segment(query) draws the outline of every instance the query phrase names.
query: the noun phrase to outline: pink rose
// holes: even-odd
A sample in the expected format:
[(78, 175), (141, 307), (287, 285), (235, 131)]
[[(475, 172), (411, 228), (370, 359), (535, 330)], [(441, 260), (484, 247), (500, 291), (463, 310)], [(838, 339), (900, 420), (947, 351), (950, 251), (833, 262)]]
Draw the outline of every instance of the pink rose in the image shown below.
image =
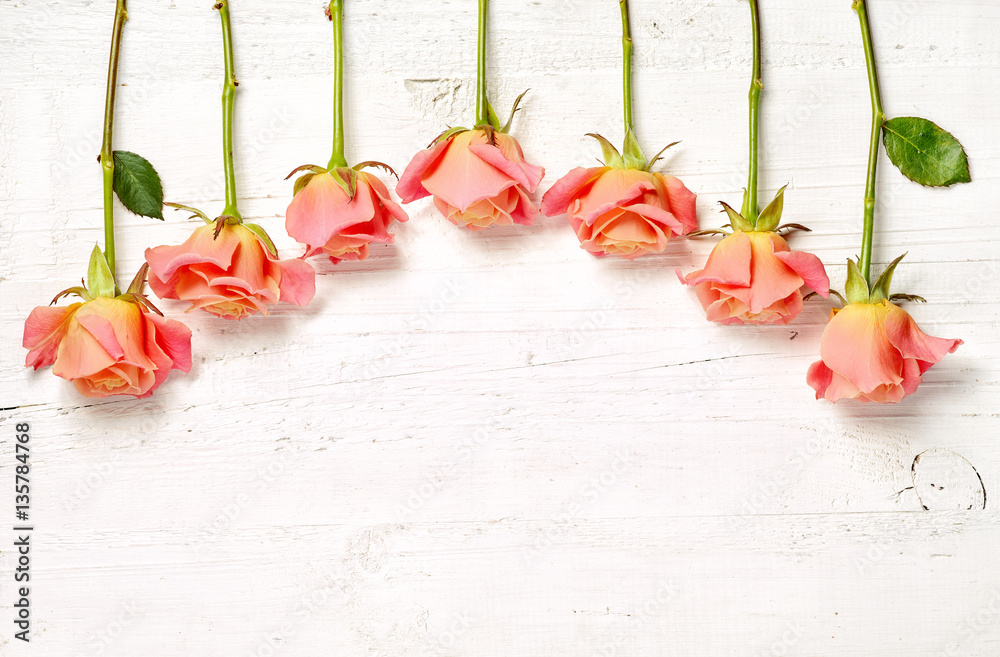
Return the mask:
[(851, 303), (841, 309), (833, 309), (821, 339), (821, 359), (809, 368), (807, 381), (816, 391), (816, 398), (835, 402), (841, 399), (854, 399), (865, 402), (894, 403), (915, 392), (922, 380), (922, 374), (942, 359), (945, 354), (954, 352), (963, 342), (957, 339), (941, 339), (925, 334), (908, 313), (888, 300), (875, 303)]
[(548, 216), (567, 214), (583, 248), (596, 256), (615, 255), (631, 260), (646, 254), (663, 252), (670, 238), (688, 233), (697, 228), (695, 205), (696, 195), (688, 190), (679, 179), (641, 169), (604, 166), (591, 168), (574, 168), (547, 191), (542, 200), (542, 212)]
[(309, 264), (299, 259), (279, 260), (272, 246), (244, 223), (229, 224), (223, 221), (216, 237), (217, 224), (208, 224), (197, 228), (188, 240), (177, 246), (162, 246), (146, 249), (145, 256), (150, 268), (149, 285), (159, 298), (191, 301), (191, 310), (199, 308), (226, 319), (238, 319), (261, 312), (267, 314), (268, 306), (280, 300), (303, 306), (311, 300), (315, 291), (315, 273)]
[(681, 282), (693, 286), (709, 320), (727, 324), (787, 324), (800, 313), (803, 303), (802, 286), (807, 285), (823, 297), (829, 297), (829, 280), (822, 262), (814, 255), (804, 252), (791, 251), (786, 241), (775, 232), (734, 230), (714, 247), (704, 268), (684, 277), (678, 270)]
[(172, 368), (188, 372), (191, 366), (191, 331), (180, 322), (162, 317), (149, 311), (143, 304), (123, 298), (100, 297), (62, 307), (36, 307), (24, 323), (23, 346), (29, 350), (25, 365), (36, 369), (51, 366), (54, 374), (73, 382), (79, 392), (88, 397), (104, 397), (120, 394), (142, 398), (150, 396), (166, 379)]
[(544, 175), (543, 168), (527, 163), (518, 142), (508, 134), (495, 130), (474, 129), (461, 131), (442, 138), (429, 148), (417, 154), (406, 168), (397, 186), (399, 196), (405, 204), (432, 194), (437, 209), (451, 222), (473, 230), (513, 224), (531, 225), (539, 212), (527, 196), (534, 191)]
[(403, 222), (409, 218), (399, 205), (392, 201), (385, 185), (375, 176), (363, 171), (357, 171), (353, 199), (334, 178), (335, 171), (320, 170), (305, 174), (296, 183), (296, 192), (286, 212), (286, 228), (289, 235), (308, 247), (304, 257), (325, 253), (334, 264), (344, 260), (365, 260), (368, 256), (370, 243), (391, 243), (395, 237), (387, 230), (394, 219)]

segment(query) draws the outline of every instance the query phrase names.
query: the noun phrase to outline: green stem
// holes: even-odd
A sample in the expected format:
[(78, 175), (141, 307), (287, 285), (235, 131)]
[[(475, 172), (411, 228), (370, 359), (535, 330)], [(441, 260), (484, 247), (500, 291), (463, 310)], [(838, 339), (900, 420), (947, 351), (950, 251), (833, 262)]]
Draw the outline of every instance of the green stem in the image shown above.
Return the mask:
[(345, 155), (343, 96), (344, 59), (343, 54), (343, 0), (331, 0), (328, 6), (329, 17), (333, 25), (335, 60), (335, 67), (333, 129), (333, 152), (327, 168), (347, 167), (348, 165)]
[(214, 5), (219, 11), (221, 20), (223, 36), (225, 76), (222, 98), (223, 110), (223, 136), (225, 187), (225, 207), (222, 214), (241, 220), (241, 215), (238, 208), (234, 160), (233, 129), (236, 89), (238, 83), (235, 77), (232, 38), (228, 0), (221, 0)]
[(752, 78), (748, 96), (749, 100), (749, 174), (747, 188), (746, 217), (751, 224), (755, 225), (759, 213), (757, 201), (758, 193), (758, 152), (759, 130), (759, 110), (762, 85), (761, 60), (760, 50), (761, 44), (759, 13), (757, 0), (749, 0), (751, 15), (752, 39)]
[(872, 121), (864, 205), (863, 240), (859, 268), (865, 279), (871, 283), (870, 270), (873, 246), (875, 201), (877, 163), (879, 151), (879, 139), (885, 118), (883, 110), (867, 7), (865, 0), (854, 0), (853, 7), (858, 14), (864, 45), (872, 109)]
[(476, 121), (476, 125), (489, 124), (489, 106), (486, 87), (486, 54), (487, 32), (487, 0), (479, 0), (478, 29), (477, 74)]
[(622, 24), (623, 70), (624, 127), (626, 133), (633, 129), (632, 106), (632, 55), (633, 43), (630, 32), (628, 0), (620, 0), (620, 5)]
[(113, 188), (114, 164), (112, 143), (115, 100), (117, 84), (117, 76), (123, 27), (127, 17), (126, 0), (117, 0), (109, 63), (102, 145), (100, 157), (103, 179), (105, 246), (104, 253), (113, 278), (116, 272), (114, 221), (114, 192)]

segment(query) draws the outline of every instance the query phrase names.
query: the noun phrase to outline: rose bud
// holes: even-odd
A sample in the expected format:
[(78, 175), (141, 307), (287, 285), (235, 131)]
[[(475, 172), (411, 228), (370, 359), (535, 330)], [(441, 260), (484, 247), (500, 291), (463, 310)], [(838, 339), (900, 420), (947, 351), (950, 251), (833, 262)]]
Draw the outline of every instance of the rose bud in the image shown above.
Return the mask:
[(364, 166), (381, 166), (392, 172), (391, 168), (380, 163), (367, 162), (354, 168), (342, 167), (327, 170), (310, 165), (294, 170), (290, 176), (302, 169), (309, 169), (307, 173), (296, 180), (293, 199), (286, 212), (286, 229), (289, 235), (306, 246), (305, 258), (323, 253), (335, 264), (343, 260), (365, 260), (369, 254), (369, 243), (393, 243), (394, 236), (387, 230), (394, 220), (405, 222), (409, 218), (400, 206), (391, 200), (388, 189), (376, 176), (358, 169)]
[(853, 261), (848, 263), (847, 306), (833, 310), (821, 338), (820, 359), (809, 368), (807, 382), (816, 390), (816, 398), (835, 402), (841, 399), (855, 399), (863, 402), (894, 403), (915, 392), (922, 380), (922, 375), (947, 354), (955, 351), (964, 341), (957, 339), (944, 339), (926, 335), (907, 312), (892, 302), (896, 300), (924, 300), (913, 295), (901, 294), (888, 294), (892, 273), (902, 256), (889, 266), (869, 292), (868, 284)]
[(145, 256), (150, 268), (149, 285), (159, 298), (183, 300), (192, 303), (188, 310), (201, 309), (225, 319), (238, 319), (259, 313), (268, 314), (268, 306), (281, 300), (300, 306), (307, 305), (315, 293), (315, 272), (309, 264), (300, 259), (278, 260), (276, 249), (262, 227), (223, 215), (213, 222), (202, 213), (191, 208), (174, 206), (193, 211), (208, 223), (196, 229), (183, 244), (175, 246), (160, 246), (146, 250)]
[(670, 238), (685, 234), (697, 228), (695, 204), (696, 196), (677, 178), (648, 170), (660, 158), (658, 156), (647, 164), (629, 130), (626, 139), (627, 158), (623, 158), (612, 144), (599, 135), (589, 134), (600, 142), (604, 151), (606, 166), (573, 169), (554, 184), (542, 198), (542, 212), (547, 216), (566, 214), (583, 248), (596, 256), (614, 255), (631, 260), (649, 253), (659, 253), (664, 251)]
[(430, 195), (441, 214), (456, 225), (476, 230), (496, 225), (531, 225), (539, 212), (527, 195), (534, 191), (544, 175), (544, 169), (526, 162), (519, 143), (502, 129), (485, 126), (470, 130), (462, 128), (446, 131), (427, 149), (418, 153), (407, 166), (397, 186), (397, 193), (405, 204)]
[(722, 230), (699, 231), (692, 235), (721, 234), (727, 235), (713, 248), (704, 268), (684, 277), (678, 269), (677, 274), (682, 283), (693, 286), (709, 320), (725, 324), (789, 324), (803, 308), (802, 286), (807, 286), (823, 297), (829, 297), (829, 280), (822, 262), (813, 254), (791, 250), (779, 230), (809, 230), (798, 224), (779, 226), (783, 205), (783, 188), (753, 223), (727, 205), (722, 204), (729, 215), (732, 233)]
[(179, 321), (164, 318), (142, 293), (146, 270), (145, 264), (126, 293), (115, 296), (115, 283), (103, 254), (97, 247), (92, 257), (88, 287), (71, 288), (57, 295), (53, 303), (63, 296), (76, 295), (85, 300), (68, 306), (36, 307), (25, 321), (22, 345), (29, 350), (25, 365), (36, 369), (51, 366), (53, 374), (73, 382), (77, 390), (86, 397), (104, 397), (121, 394), (142, 398), (150, 396), (167, 378), (172, 368), (188, 372), (191, 366), (191, 331)]

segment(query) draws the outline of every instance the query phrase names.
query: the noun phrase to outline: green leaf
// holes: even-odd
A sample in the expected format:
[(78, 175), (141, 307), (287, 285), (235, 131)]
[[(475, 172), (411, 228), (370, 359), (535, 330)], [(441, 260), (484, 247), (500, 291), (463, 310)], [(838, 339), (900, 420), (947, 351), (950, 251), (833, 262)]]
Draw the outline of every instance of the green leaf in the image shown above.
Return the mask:
[(783, 193), (787, 186), (785, 184), (776, 194), (774, 198), (759, 215), (756, 224), (756, 230), (761, 231), (773, 231), (779, 226), (783, 210)]
[(853, 260), (848, 259), (848, 273), (845, 288), (846, 296), (848, 303), (867, 303), (869, 300), (869, 288), (866, 280)]
[(353, 200), (356, 190), (357, 170), (347, 167), (337, 167), (339, 168), (330, 169), (328, 173), (347, 195), (349, 199)]
[(896, 267), (906, 254), (904, 253), (889, 264), (876, 281), (872, 288), (870, 299), (871, 303), (876, 303), (886, 299), (890, 298), (889, 291), (893, 274)]
[(754, 230), (753, 225), (740, 214), (736, 212), (733, 208), (724, 202), (720, 202), (728, 216), (730, 221), (730, 225), (734, 230), (738, 230), (746, 232), (750, 232)]
[(487, 101), (487, 115), (488, 125), (492, 126), (495, 130), (500, 130), (502, 126), (499, 117), (492, 106), (492, 104)]
[(164, 202), (164, 205), (170, 207), (180, 210), (184, 210), (193, 213), (191, 218), (199, 217), (208, 224), (212, 224), (216, 222), (211, 219), (202, 211), (192, 207), (171, 202)]
[(908, 178), (922, 185), (939, 187), (971, 181), (967, 157), (963, 147), (955, 137), (929, 120), (917, 117), (897, 117), (883, 123), (883, 137), (887, 154), (895, 166)]
[(722, 235), (727, 236), (731, 234), (728, 230), (716, 228), (718, 229), (703, 229), (690, 232), (685, 235), (685, 237), (692, 238), (710, 235)]
[(512, 122), (515, 114), (519, 109), (519, 105), (524, 96), (527, 94), (528, 90), (526, 90), (520, 94), (513, 103), (511, 111), (505, 124), (498, 129), (503, 133), (508, 133), (512, 125)]
[(626, 132), (622, 151), (624, 162), (627, 168), (645, 170), (647, 166), (647, 162), (636, 137), (634, 132), (629, 128)]
[(604, 159), (603, 161), (606, 166), (614, 168), (625, 168), (624, 160), (621, 155), (612, 143), (604, 137), (595, 133), (587, 133), (587, 136), (591, 137), (598, 141), (601, 146)]
[(261, 225), (245, 222), (242, 225), (259, 237), (271, 254), (276, 257), (278, 255), (277, 250), (273, 242)]
[(292, 170), (283, 180), (287, 180), (297, 173), (304, 170), (308, 170), (314, 173), (322, 173), (328, 170), (317, 165), (305, 164), (307, 165), (302, 165)]
[(310, 181), (313, 177), (320, 174), (310, 172), (303, 175), (296, 179), (293, 186), (293, 196), (297, 195)]
[(439, 142), (450, 138), (455, 135), (469, 130), (468, 128), (458, 126), (447, 129), (434, 138), (428, 146), (428, 148), (432, 147)]
[(384, 162), (370, 160), (356, 164), (353, 168), (354, 170), (359, 172), (366, 168), (379, 168), (394, 176), (398, 182), (399, 177), (392, 167)]
[(99, 246), (95, 245), (88, 267), (87, 284), (87, 288), (92, 297), (114, 297), (116, 289), (115, 281), (107, 261)]
[(927, 301), (924, 297), (917, 295), (902, 293), (894, 293), (889, 298), (890, 302), (904, 301), (926, 303)]
[(163, 193), (160, 178), (151, 164), (139, 155), (126, 151), (113, 151), (114, 163), (113, 189), (125, 207), (135, 214), (162, 220)]
[(75, 286), (61, 291), (50, 301), (49, 305), (54, 305), (62, 298), (70, 296), (76, 296), (85, 300), (86, 301), (90, 301), (94, 299), (89, 293), (86, 288), (79, 286)]
[(126, 294), (142, 294), (146, 283), (149, 266), (147, 262), (144, 262), (134, 277), (127, 289)]
[(662, 148), (648, 163), (645, 170), (650, 171), (657, 161), (664, 158), (661, 157), (664, 152), (676, 145), (680, 143), (680, 141), (675, 141)]

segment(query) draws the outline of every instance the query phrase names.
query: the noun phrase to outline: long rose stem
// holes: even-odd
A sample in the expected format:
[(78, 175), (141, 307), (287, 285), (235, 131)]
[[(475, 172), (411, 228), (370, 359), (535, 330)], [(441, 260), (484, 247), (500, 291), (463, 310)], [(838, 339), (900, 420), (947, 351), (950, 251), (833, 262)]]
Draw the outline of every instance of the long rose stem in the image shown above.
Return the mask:
[(241, 216), (238, 207), (234, 160), (233, 130), (236, 89), (238, 83), (235, 77), (234, 66), (232, 36), (228, 0), (221, 0), (215, 4), (215, 8), (219, 10), (221, 20), (223, 36), (225, 77), (222, 96), (223, 112), (223, 137), (224, 159), (225, 189), (225, 207), (222, 214), (240, 220)]
[(335, 76), (333, 101), (334, 105), (333, 118), (333, 152), (327, 168), (347, 167), (348, 165), (345, 155), (343, 96), (344, 61), (343, 48), (343, 0), (331, 0), (328, 6), (329, 15), (333, 25), (335, 59), (334, 72)]
[(115, 100), (117, 85), (117, 76), (123, 27), (127, 17), (126, 0), (117, 0), (113, 30), (108, 75), (102, 145), (100, 159), (103, 177), (103, 184), (105, 247), (104, 253), (113, 278), (115, 276), (116, 268), (114, 221), (114, 193), (113, 189), (114, 171), (114, 163), (112, 143)]
[(879, 140), (885, 117), (883, 110), (869, 19), (865, 0), (853, 0), (853, 8), (857, 11), (863, 38), (872, 109), (872, 122), (864, 203), (863, 239), (859, 265), (859, 270), (870, 284), (870, 270), (873, 246), (877, 162), (879, 153)]
[(623, 70), (623, 95), (624, 117), (624, 129), (626, 133), (633, 129), (632, 102), (632, 55), (633, 43), (630, 31), (628, 0), (620, 0), (620, 5), (622, 24)]
[(749, 103), (749, 174), (747, 186), (746, 220), (755, 226), (758, 215), (758, 152), (759, 130), (759, 109), (762, 86), (761, 57), (760, 53), (761, 45), (759, 13), (757, 0), (749, 0), (751, 16), (752, 36), (752, 77), (748, 95)]
[(477, 90), (476, 113), (476, 125), (483, 125), (489, 123), (489, 106), (486, 85), (486, 58), (487, 36), (487, 6), (488, 0), (479, 0), (477, 62)]

